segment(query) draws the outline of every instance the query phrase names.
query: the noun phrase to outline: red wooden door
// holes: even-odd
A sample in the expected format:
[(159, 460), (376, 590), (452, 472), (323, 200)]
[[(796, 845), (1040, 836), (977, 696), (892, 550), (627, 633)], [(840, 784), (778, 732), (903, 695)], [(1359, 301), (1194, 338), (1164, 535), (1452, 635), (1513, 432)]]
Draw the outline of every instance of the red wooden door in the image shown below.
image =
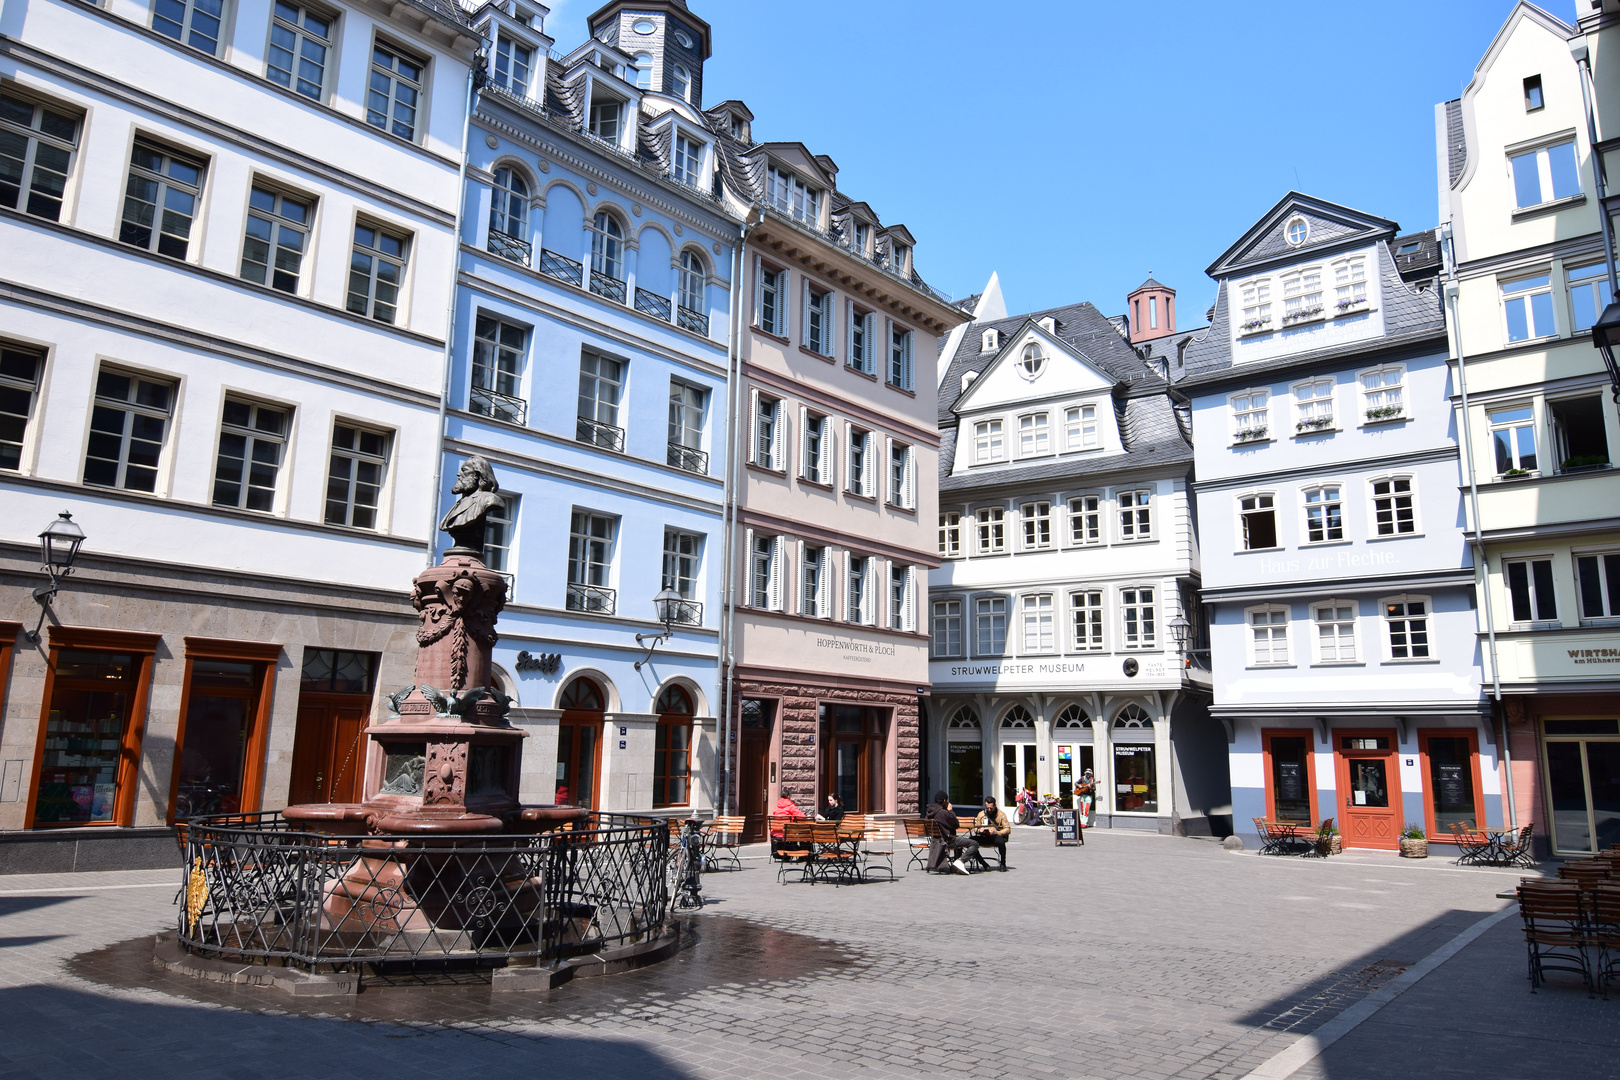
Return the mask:
[(1401, 796), (1395, 731), (1391, 730), (1355, 730), (1334, 729), (1335, 755), (1341, 831), (1345, 847), (1397, 849), (1401, 827)]
[(360, 801), (367, 746), (363, 732), (370, 709), (370, 695), (316, 694), (300, 695), (288, 802), (293, 803), (351, 803)]
[(769, 728), (763, 729), (744, 727), (740, 731), (738, 779), (738, 811), (745, 818), (743, 838), (745, 842), (762, 842), (767, 836), (769, 800), (767, 765), (771, 734)]

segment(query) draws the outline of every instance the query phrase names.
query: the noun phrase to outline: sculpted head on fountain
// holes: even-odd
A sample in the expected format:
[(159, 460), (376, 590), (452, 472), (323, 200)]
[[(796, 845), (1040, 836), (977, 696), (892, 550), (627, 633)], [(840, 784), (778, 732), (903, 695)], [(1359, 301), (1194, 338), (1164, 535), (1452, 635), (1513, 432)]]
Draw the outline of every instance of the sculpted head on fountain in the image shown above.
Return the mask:
[(439, 527), (453, 538), (454, 545), (447, 554), (467, 555), (482, 558), (486, 521), (489, 515), (502, 506), (498, 484), (492, 466), (483, 456), (474, 454), (468, 457), (461, 465), (451, 491), (460, 497), (443, 518)]

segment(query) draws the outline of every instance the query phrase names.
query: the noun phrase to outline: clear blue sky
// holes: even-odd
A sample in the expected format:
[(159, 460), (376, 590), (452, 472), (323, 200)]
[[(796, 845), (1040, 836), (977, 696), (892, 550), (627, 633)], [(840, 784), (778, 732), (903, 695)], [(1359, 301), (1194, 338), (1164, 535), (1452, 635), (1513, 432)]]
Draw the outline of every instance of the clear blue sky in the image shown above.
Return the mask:
[[(1203, 269), (1292, 188), (1395, 220), (1407, 232), (1438, 225), (1433, 105), (1457, 96), (1513, 5), (1509, 0), (1367, 0), (1353, 5), (1308, 3), (927, 3), (892, 0), (688, 0), (713, 29), (714, 55), (705, 68), (705, 105), (739, 97), (754, 111), (756, 140), (799, 140), (838, 162), (840, 190), (871, 205), (886, 223), (905, 222), (917, 238), (916, 268), (932, 283), (959, 297), (977, 292), (995, 269), (1012, 314), (1088, 299), (1109, 315), (1124, 311), (1126, 293), (1151, 274), (1177, 290), (1181, 326), (1201, 325), (1215, 288)], [(602, 0), (561, 0), (546, 25), (564, 51), (584, 40), (586, 17)], [(1549, 12), (1573, 23), (1576, 0), (1548, 0)]]

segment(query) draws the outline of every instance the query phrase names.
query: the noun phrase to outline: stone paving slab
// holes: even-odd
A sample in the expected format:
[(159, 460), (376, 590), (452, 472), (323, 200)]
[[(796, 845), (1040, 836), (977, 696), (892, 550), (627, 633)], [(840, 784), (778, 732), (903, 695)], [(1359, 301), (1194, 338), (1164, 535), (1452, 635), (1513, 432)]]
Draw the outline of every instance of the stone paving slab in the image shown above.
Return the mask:
[[(412, 1077), (485, 1069), (538, 1069), (546, 1076), (653, 1077), (1083, 1077), (1238, 1080), (1505, 904), (1494, 895), (1521, 875), (1361, 852), (1325, 860), (1262, 858), (1198, 840), (1121, 832), (1089, 832), (1085, 848), (1054, 849), (1046, 830), (1018, 829), (1008, 855), (1013, 871), (962, 878), (902, 873), (898, 881), (850, 887), (779, 885), (767, 861), (750, 857), (743, 871), (705, 876), (712, 903), (689, 923), (688, 947), (675, 959), (645, 971), (577, 982), (551, 992), (491, 995), (485, 987), (370, 986), (350, 1005), (299, 1002), (270, 991), (174, 981), (144, 962), (152, 932), (172, 926), (178, 872), (9, 877), (0, 882), (0, 1078), (63, 1075), (331, 1077), (337, 1060), (348, 1075)], [(1620, 1046), (1620, 1002), (1593, 1002), (1565, 985), (1528, 996), (1515, 918), (1477, 939), (1294, 1075), (1332, 1078), (1471, 1068), (1476, 1075), (1534, 1075), (1555, 1053), (1565, 1076), (1607, 1076)], [(1449, 1012), (1472, 1016), (1498, 1036), (1481, 1041), (1435, 1018)], [(1516, 1021), (1522, 1009), (1557, 1022)]]

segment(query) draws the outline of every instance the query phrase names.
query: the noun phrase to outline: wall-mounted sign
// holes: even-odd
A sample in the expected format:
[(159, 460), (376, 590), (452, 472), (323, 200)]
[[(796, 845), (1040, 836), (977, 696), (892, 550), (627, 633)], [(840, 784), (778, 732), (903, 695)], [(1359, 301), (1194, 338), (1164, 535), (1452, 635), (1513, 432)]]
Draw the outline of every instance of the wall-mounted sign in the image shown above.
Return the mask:
[(535, 671), (544, 674), (556, 674), (560, 669), (561, 655), (556, 653), (532, 654), (526, 651), (520, 651), (517, 655), (515, 666), (520, 671)]
[(1174, 678), (1178, 673), (1162, 655), (1147, 654), (1139, 657), (1128, 657), (1119, 668), (1112, 663), (1081, 659), (1035, 659), (935, 662), (930, 665), (930, 676), (934, 689), (945, 693), (954, 687), (969, 685), (1002, 688), (1043, 686), (1068, 689), (1121, 686), (1125, 677), (1153, 680)]

